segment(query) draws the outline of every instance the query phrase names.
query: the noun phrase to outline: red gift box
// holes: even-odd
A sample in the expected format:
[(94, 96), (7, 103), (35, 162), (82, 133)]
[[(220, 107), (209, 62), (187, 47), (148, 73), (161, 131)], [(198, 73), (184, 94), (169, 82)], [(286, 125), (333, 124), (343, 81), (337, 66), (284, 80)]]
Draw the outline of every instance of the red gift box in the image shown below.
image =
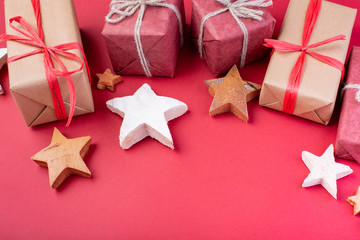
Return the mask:
[[(166, 7), (156, 6), (146, 6), (140, 29), (140, 35), (142, 48), (148, 62), (149, 69), (152, 76), (172, 77), (174, 75), (180, 48), (180, 34), (178, 18), (172, 9)], [(135, 32), (136, 24), (140, 8), (132, 15), (126, 17), (118, 23), (112, 23), (106, 22), (104, 27), (102, 33), (114, 70), (117, 74), (134, 75), (147, 75), (141, 63), (135, 39)], [(167, 0), (162, 3), (175, 6), (184, 20), (184, 8), (182, 0)]]
[(360, 86), (360, 47), (354, 47), (352, 51), (348, 69), (347, 73), (346, 88), (342, 104), (341, 113), (338, 128), (335, 150), (335, 155), (340, 158), (355, 160), (360, 163), (360, 122), (359, 118), (360, 114), (360, 102), (356, 98), (357, 92), (359, 92)]
[[(239, 67), (243, 48), (244, 33), (230, 11), (226, 11), (210, 18), (205, 23), (204, 28), (202, 50), (203, 58), (209, 67), (212, 73), (216, 76), (226, 72), (235, 64)], [(264, 38), (271, 38), (274, 30), (276, 21), (265, 7), (255, 9), (263, 11), (262, 20), (239, 18), (244, 24), (248, 32), (248, 44), (245, 64), (261, 59), (270, 51), (263, 46)], [(225, 8), (224, 5), (215, 0), (193, 0), (191, 29), (192, 31), (192, 38), (194, 43), (198, 48), (198, 40), (200, 32), (201, 21), (208, 14), (219, 10)]]

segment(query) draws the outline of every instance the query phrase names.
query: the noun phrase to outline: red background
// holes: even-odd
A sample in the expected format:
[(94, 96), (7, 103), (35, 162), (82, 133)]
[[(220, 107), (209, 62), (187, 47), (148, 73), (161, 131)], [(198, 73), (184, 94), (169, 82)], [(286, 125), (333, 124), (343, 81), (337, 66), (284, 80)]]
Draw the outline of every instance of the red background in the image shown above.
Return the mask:
[[(212, 100), (203, 81), (213, 78), (189, 40), (189, 30), (187, 25), (185, 46), (181, 53), (174, 79), (123, 76), (123, 82), (117, 85), (114, 93), (96, 90), (96, 80), (92, 82), (96, 113), (74, 118), (70, 128), (65, 128), (65, 120), (31, 128), (26, 127), (8, 90), (9, 86), (6, 66), (0, 73), (0, 81), (7, 94), (0, 97), (1, 124), (0, 129), (0, 239), (358, 239), (360, 232), (360, 216), (353, 217), (353, 208), (345, 200), (348, 196), (353, 195), (360, 184), (360, 167), (358, 163), (339, 159), (335, 160), (351, 167), (354, 173), (338, 181), (338, 200), (333, 199), (322, 186), (317, 186), (305, 189), (300, 186), (309, 172), (301, 158), (301, 153), (304, 149), (320, 156), (330, 144), (335, 143), (339, 110), (337, 109), (329, 126), (325, 126), (258, 106), (258, 99), (248, 103), (250, 121), (246, 124), (231, 114), (225, 114), (214, 117), (207, 115)], [(125, 152), (119, 145), (118, 139), (122, 118), (110, 112), (104, 103), (111, 98), (131, 95), (145, 82), (149, 83), (157, 94), (172, 97), (187, 103), (190, 112), (168, 123), (176, 145), (174, 151), (148, 137)], [(75, 176), (68, 178), (58, 190), (50, 189), (47, 169), (30, 160), (31, 156), (49, 144), (54, 126), (70, 138), (90, 135), (93, 141), (85, 161), (93, 174), (90, 179)], [(89, 60), (92, 73), (102, 72), (111, 65), (100, 33), (102, 29), (109, 1), (95, 0), (75, 0), (86, 53)], [(240, 71), (243, 78), (261, 84), (266, 70), (268, 59), (247, 66)], [(270, 10), (277, 20), (275, 38), (278, 33), (289, 0), (276, 0)], [(360, 17), (358, 16), (351, 45), (360, 45)], [(360, 9), (360, 2), (353, 0), (333, 0), (338, 3)], [(187, 24), (190, 25), (191, 1), (185, 0)], [(0, 32), (4, 32), (4, 19), (0, 16)]]

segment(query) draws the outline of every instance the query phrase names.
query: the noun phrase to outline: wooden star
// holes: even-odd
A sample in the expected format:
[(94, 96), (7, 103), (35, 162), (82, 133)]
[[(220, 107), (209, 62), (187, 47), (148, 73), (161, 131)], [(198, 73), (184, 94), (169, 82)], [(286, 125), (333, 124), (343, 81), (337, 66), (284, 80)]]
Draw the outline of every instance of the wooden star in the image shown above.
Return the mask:
[(96, 73), (98, 74), (96, 74), (99, 79), (97, 86), (98, 89), (100, 90), (109, 89), (110, 91), (114, 91), (114, 85), (122, 81), (121, 76), (119, 75), (112, 74), (111, 70), (110, 69), (106, 69), (106, 71), (102, 74)]
[(346, 200), (348, 202), (352, 205), (354, 206), (354, 215), (358, 215), (356, 214), (360, 213), (360, 185), (358, 188), (355, 196), (348, 197)]
[(351, 174), (354, 171), (348, 166), (335, 162), (334, 153), (334, 148), (332, 143), (321, 157), (316, 156), (306, 151), (302, 151), (302, 159), (311, 172), (308, 176), (304, 181), (302, 187), (308, 187), (320, 184), (336, 199), (337, 197), (337, 187), (336, 180)]
[(128, 149), (134, 144), (149, 136), (156, 139), (163, 144), (174, 150), (173, 140), (168, 127), (167, 122), (184, 114), (188, 110), (187, 105), (182, 102), (172, 98), (160, 96), (157, 96), (148, 84), (145, 84), (137, 90), (133, 96), (117, 98), (110, 100), (106, 103), (108, 108), (113, 112), (118, 114), (124, 118), (120, 131), (120, 144), (123, 149)]
[(61, 134), (59, 130), (55, 127), (50, 145), (30, 158), (40, 165), (48, 168), (49, 174), (50, 186), (55, 189), (69, 176), (73, 174), (85, 177), (90, 177), (91, 173), (87, 167), (83, 160), (84, 157), (88, 152), (91, 140), (90, 136), (76, 138), (74, 139), (68, 139)]
[(225, 77), (213, 80), (209, 80), (205, 81), (209, 88), (210, 95), (214, 98), (210, 108), (209, 112), (211, 116), (227, 112), (231, 112), (238, 117), (247, 123), (248, 119), (247, 103), (259, 95), (261, 87), (260, 85), (243, 80), (240, 75), (236, 65), (234, 65)]

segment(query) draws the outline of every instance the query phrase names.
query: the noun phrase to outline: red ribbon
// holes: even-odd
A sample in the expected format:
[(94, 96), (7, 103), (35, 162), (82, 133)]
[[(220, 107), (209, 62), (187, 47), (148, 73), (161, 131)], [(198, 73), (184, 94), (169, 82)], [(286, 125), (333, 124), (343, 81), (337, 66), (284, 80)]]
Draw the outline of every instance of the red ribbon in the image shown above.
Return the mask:
[(288, 85), (286, 90), (284, 99), (283, 112), (290, 114), (293, 114), (301, 80), (303, 73), (306, 54), (308, 54), (322, 62), (338, 69), (342, 72), (342, 80), (345, 71), (344, 64), (337, 60), (333, 58), (308, 50), (310, 49), (330, 43), (339, 40), (345, 40), (345, 35), (339, 35), (317, 43), (308, 46), (309, 40), (311, 35), (320, 11), (321, 7), (322, 0), (310, 0), (306, 15), (301, 46), (283, 41), (276, 40), (270, 39), (265, 39), (266, 44), (264, 45), (278, 51), (283, 52), (293, 52), (302, 51), (291, 73)]
[[(54, 109), (57, 117), (59, 120), (66, 119), (67, 115), (62, 97), (60, 88), (57, 77), (66, 77), (70, 98), (70, 108), (68, 120), (66, 126), (69, 126), (75, 111), (76, 97), (74, 84), (70, 75), (80, 71), (83, 69), (85, 63), (90, 82), (91, 78), (89, 68), (82, 46), (77, 42), (67, 43), (51, 47), (46, 45), (44, 39), (44, 35), (41, 23), (41, 17), (39, 0), (31, 0), (37, 24), (38, 34), (24, 18), (20, 16), (14, 17), (9, 20), (10, 27), (28, 38), (4, 34), (0, 36), (0, 41), (14, 41), (33, 46), (38, 47), (39, 49), (23, 54), (8, 58), (8, 63), (13, 62), (22, 58), (41, 53), (44, 53), (44, 63), (46, 76), (51, 92), (54, 105)], [(57, 54), (70, 59), (80, 62), (81, 66), (76, 70), (72, 71), (68, 71), (63, 62), (59, 58)], [(72, 50), (77, 48), (81, 53), (84, 60), (76, 55), (65, 51)], [(24, 28), (28, 32), (25, 32), (16, 27), (11, 23), (16, 22)], [(55, 69), (53, 59), (57, 62), (61, 69), (61, 71)]]

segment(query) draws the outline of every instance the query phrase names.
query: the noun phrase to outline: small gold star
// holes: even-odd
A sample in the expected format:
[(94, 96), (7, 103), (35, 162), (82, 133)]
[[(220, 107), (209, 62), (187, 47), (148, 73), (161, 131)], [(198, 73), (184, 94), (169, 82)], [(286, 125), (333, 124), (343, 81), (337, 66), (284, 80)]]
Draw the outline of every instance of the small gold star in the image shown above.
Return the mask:
[(99, 79), (97, 86), (98, 89), (100, 90), (109, 89), (110, 91), (114, 91), (114, 85), (122, 81), (121, 77), (120, 75), (112, 74), (111, 70), (110, 69), (106, 69), (106, 71), (102, 74), (98, 73), (96, 74)]
[(352, 205), (354, 206), (354, 215), (358, 215), (356, 214), (360, 213), (360, 185), (358, 188), (355, 196), (348, 197), (346, 200), (348, 202)]

